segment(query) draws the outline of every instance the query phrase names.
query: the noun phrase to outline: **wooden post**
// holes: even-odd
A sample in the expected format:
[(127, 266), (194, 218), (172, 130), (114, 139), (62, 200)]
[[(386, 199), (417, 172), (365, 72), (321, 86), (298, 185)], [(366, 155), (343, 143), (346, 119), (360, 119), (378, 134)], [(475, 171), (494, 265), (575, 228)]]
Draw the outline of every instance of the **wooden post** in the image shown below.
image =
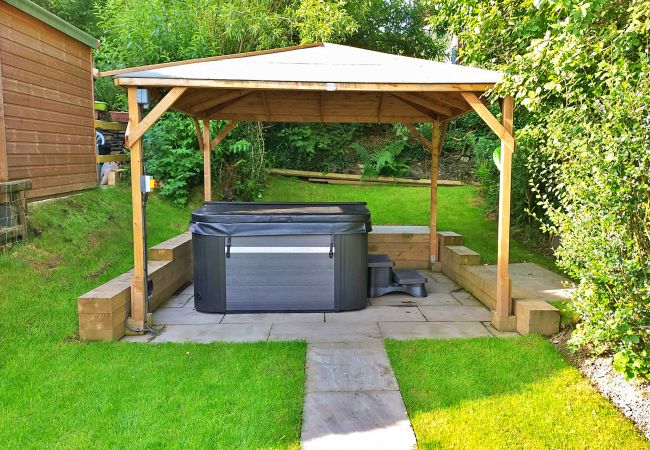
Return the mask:
[[(144, 263), (143, 231), (143, 219), (141, 203), (141, 193), (140, 180), (142, 173), (142, 142), (140, 138), (131, 143), (130, 151), (131, 171), (132, 209), (132, 216), (134, 260), (134, 273), (131, 285), (131, 314), (128, 321), (129, 327), (135, 329), (140, 329), (144, 328), (146, 320), (145, 314)], [(128, 105), (130, 130), (134, 130), (140, 121), (140, 108), (137, 102), (136, 86), (128, 87)]]
[[(511, 137), (509, 142), (502, 138), (501, 151), (501, 161), (498, 230), (498, 252), (497, 275), (496, 302), (495, 308), (492, 312), (492, 325), (500, 331), (510, 331), (516, 329), (516, 319), (512, 314), (511, 281), (508, 268), (509, 260), (510, 203), (511, 191), (511, 165), (514, 142), (514, 138)], [(514, 100), (512, 96), (507, 96), (503, 99), (502, 110), (502, 125), (510, 136), (514, 136), (513, 125), (513, 118)]]
[(435, 119), (432, 123), (431, 163), (431, 188), (430, 211), (430, 262), (432, 265), (438, 262), (438, 256), (437, 233), (436, 227), (437, 217), (437, 185), (439, 166), (440, 132), (440, 121)]
[(3, 88), (2, 67), (2, 63), (0, 59), (0, 182), (9, 180), (8, 166), (7, 157), (6, 145), (5, 118), (4, 111)]
[(212, 185), (211, 176), (211, 158), (210, 125), (210, 120), (204, 118), (203, 123), (203, 142), (204, 168), (204, 201), (211, 201), (211, 189)]

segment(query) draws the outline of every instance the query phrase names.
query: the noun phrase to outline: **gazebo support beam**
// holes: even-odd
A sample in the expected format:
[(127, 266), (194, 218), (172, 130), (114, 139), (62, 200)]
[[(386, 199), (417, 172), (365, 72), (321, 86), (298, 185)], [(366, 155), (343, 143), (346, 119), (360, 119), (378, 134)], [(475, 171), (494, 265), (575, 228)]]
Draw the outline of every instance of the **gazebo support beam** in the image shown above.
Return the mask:
[(145, 118), (138, 122), (137, 126), (130, 126), (125, 135), (125, 146), (129, 149), (131, 143), (140, 139), (144, 134), (183, 94), (188, 89), (185, 87), (174, 87), (167, 93), (163, 99), (159, 101), (153, 109), (149, 112)]
[(211, 169), (211, 160), (210, 125), (210, 120), (205, 119), (203, 122), (203, 142), (202, 144), (204, 160), (204, 201), (211, 201), (212, 197), (211, 194), (212, 190)]
[[(142, 141), (140, 137), (131, 143), (130, 150), (132, 205), (133, 244), (134, 254), (134, 273), (131, 284), (131, 311), (128, 320), (129, 329), (143, 329), (147, 320), (145, 316), (144, 262), (143, 219), (140, 179), (143, 172), (142, 167)], [(128, 87), (128, 101), (129, 123), (131, 130), (135, 129), (140, 122), (140, 107), (137, 101), (137, 87)]]
[(501, 150), (501, 161), (498, 228), (498, 253), (496, 299), (495, 309), (492, 313), (492, 325), (500, 331), (511, 331), (516, 329), (516, 319), (512, 312), (511, 281), (509, 274), (509, 242), (510, 220), (511, 174), (512, 155), (514, 148), (513, 127), (513, 120), (514, 100), (512, 96), (507, 96), (503, 99), (502, 110), (502, 121), (504, 129), (512, 139), (502, 139)]
[(435, 112), (443, 115), (450, 116), (455, 113), (449, 108), (444, 106), (429, 98), (424, 98), (418, 95), (412, 93), (404, 92), (395, 92), (391, 94), (399, 98), (419, 105), (423, 107), (431, 110)]
[(412, 123), (402, 123), (409, 131), (422, 145), (426, 149), (432, 154), (434, 153), (433, 150), (432, 143), (428, 142), (426, 138), (422, 135)]
[(506, 129), (492, 114), (489, 110), (473, 92), (460, 92), (463, 97), (483, 120), (510, 150), (514, 152), (514, 135)]
[(435, 119), (432, 123), (431, 161), (431, 173), (430, 218), (430, 260), (431, 266), (439, 261), (437, 238), (437, 186), (439, 166), (439, 154), (441, 142), (440, 137), (440, 121)]
[(230, 121), (219, 133), (212, 141), (210, 145), (210, 150), (214, 150), (218, 144), (224, 140), (237, 125), (240, 121)]

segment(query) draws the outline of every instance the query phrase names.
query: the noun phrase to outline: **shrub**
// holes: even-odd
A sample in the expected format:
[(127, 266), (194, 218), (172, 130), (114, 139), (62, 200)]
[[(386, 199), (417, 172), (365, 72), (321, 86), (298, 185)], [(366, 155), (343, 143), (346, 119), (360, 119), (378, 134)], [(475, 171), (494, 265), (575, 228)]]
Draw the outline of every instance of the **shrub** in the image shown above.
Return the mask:
[[(179, 113), (167, 112), (150, 130), (144, 137), (144, 147), (146, 168), (160, 183), (160, 194), (172, 200), (175, 204), (182, 205), (186, 204), (194, 187), (202, 185), (203, 175), (203, 157), (199, 149), (194, 125), (191, 119)], [(265, 153), (260, 123), (242, 123), (233, 130), (227, 139), (215, 148), (211, 157), (213, 183), (219, 186), (214, 197), (228, 200), (250, 200), (259, 195), (266, 177)], [(225, 123), (212, 120), (211, 129), (212, 136), (216, 136)]]
[(585, 104), (557, 112), (563, 117), (551, 117), (545, 154), (553, 168), (551, 196), (541, 195), (540, 200), (545, 207), (550, 221), (548, 229), (561, 237), (561, 244), (557, 252), (559, 266), (580, 282), (574, 297), (575, 307), (581, 319), (570, 341), (574, 348), (589, 345), (596, 353), (613, 352), (615, 367), (629, 378), (636, 376), (650, 379), (650, 72), (646, 72), (637, 83), (621, 82), (611, 88), (611, 93), (589, 105)]

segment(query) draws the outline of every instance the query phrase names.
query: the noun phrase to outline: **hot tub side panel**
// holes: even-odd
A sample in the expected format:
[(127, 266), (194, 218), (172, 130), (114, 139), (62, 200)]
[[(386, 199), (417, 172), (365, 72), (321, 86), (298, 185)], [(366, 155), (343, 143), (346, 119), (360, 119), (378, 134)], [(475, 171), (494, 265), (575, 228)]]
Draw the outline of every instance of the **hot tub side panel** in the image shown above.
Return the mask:
[(367, 306), (367, 256), (368, 248), (367, 233), (359, 233), (355, 234), (337, 235), (335, 241), (336, 252), (335, 271), (336, 311), (345, 311), (361, 309)]
[(226, 309), (226, 282), (225, 259), (225, 237), (213, 236), (208, 236), (192, 234), (193, 261), (194, 289), (194, 302), (196, 311), (212, 313), (224, 313)]

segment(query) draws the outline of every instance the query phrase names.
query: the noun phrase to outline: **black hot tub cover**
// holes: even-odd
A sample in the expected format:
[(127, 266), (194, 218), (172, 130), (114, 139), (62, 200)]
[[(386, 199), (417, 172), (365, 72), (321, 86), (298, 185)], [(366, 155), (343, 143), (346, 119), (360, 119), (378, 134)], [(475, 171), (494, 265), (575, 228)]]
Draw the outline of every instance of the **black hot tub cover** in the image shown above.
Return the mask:
[(365, 202), (329, 203), (275, 203), (253, 202), (206, 202), (203, 207), (193, 211), (190, 226), (191, 233), (202, 235), (227, 236), (262, 236), (304, 234), (343, 234), (366, 233), (371, 231), (370, 214)]

